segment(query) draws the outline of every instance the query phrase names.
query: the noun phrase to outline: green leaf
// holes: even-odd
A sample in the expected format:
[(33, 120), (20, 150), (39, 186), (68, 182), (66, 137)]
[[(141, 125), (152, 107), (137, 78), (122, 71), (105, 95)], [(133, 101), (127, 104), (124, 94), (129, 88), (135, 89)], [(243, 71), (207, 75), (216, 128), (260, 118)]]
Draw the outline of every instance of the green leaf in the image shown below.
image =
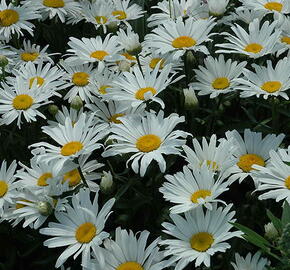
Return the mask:
[(288, 202), (286, 200), (283, 207), (282, 218), (282, 224), (283, 228), (286, 224), (290, 223), (290, 207)]
[(266, 210), (268, 211), (266, 212), (268, 217), (273, 224), (277, 231), (280, 233), (282, 232), (282, 226), (283, 228), (281, 220), (274, 216), (270, 210)]

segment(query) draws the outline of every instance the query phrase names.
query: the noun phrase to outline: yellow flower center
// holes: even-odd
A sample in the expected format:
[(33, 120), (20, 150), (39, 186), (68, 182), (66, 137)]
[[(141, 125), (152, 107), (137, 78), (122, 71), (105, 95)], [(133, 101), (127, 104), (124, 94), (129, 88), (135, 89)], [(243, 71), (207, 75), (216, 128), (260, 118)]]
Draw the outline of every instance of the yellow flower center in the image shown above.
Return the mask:
[(154, 69), (159, 62), (161, 62), (159, 68), (159, 69), (163, 69), (164, 68), (164, 64), (165, 60), (161, 58), (152, 58), (149, 64), (149, 67), (152, 69)]
[(253, 169), (252, 166), (252, 165), (257, 164), (255, 165), (265, 166), (265, 161), (259, 156), (255, 154), (245, 154), (240, 157), (238, 163), (237, 162), (238, 167), (244, 171), (245, 172), (249, 172)]
[(263, 46), (257, 43), (250, 43), (252, 44), (248, 44), (244, 49), (246, 51), (251, 53), (255, 53), (255, 54), (260, 52), (263, 48)]
[(26, 52), (22, 53), (20, 57), (21, 57), (22, 60), (27, 62), (36, 60), (39, 55), (39, 53), (35, 52)]
[(144, 269), (139, 263), (131, 261), (127, 262), (126, 262), (119, 265), (116, 269), (117, 270), (142, 270)]
[(229, 82), (228, 78), (224, 77), (219, 77), (215, 79), (212, 83), (212, 87), (217, 90), (222, 90), (228, 88), (230, 85), (230, 80)]
[(124, 116), (126, 114), (122, 113), (118, 113), (113, 115), (109, 118), (109, 121), (117, 124), (121, 124), (122, 123), (121, 120), (118, 120), (118, 117)]
[(212, 168), (211, 169), (215, 171), (219, 169), (219, 167), (217, 163), (215, 161), (207, 160), (206, 162), (208, 167)]
[(63, 0), (43, 0), (43, 5), (44, 5), (48, 7), (56, 8), (60, 8), (65, 6), (65, 4)]
[(102, 86), (98, 89), (98, 90), (100, 94), (106, 94), (107, 93), (106, 89), (112, 86), (107, 85), (104, 85)]
[(188, 48), (193, 46), (196, 45), (196, 41), (192, 38), (188, 36), (181, 36), (177, 38), (172, 41), (172, 46), (175, 48)]
[(213, 243), (214, 241), (212, 234), (205, 232), (200, 232), (196, 234), (195, 234), (191, 237), (190, 242), (191, 248), (197, 251), (202, 252), (203, 252), (209, 249)]
[(136, 61), (136, 57), (131, 55), (132, 54), (126, 53), (122, 53), (123, 56), (127, 59), (131, 61)]
[(77, 72), (73, 74), (72, 78), (72, 82), (77, 86), (86, 86), (89, 82), (89, 74), (85, 72)]
[(199, 190), (195, 192), (194, 192), (191, 197), (191, 201), (194, 203), (198, 203), (198, 199), (202, 198), (204, 199), (209, 196), (211, 196), (211, 191), (209, 190)]
[(75, 233), (75, 237), (78, 242), (81, 243), (87, 243), (91, 242), (91, 241), (95, 236), (97, 231), (96, 227), (93, 223), (89, 222), (87, 222), (82, 224), (77, 228), (77, 229)]
[(103, 60), (105, 56), (110, 55), (105, 51), (99, 50), (101, 51), (95, 51), (90, 54), (90, 57), (97, 59), (101, 61)]
[(45, 173), (39, 177), (37, 181), (37, 185), (40, 186), (45, 186), (49, 185), (47, 183), (47, 179), (51, 178), (53, 177), (51, 173)]
[(285, 185), (290, 191), (290, 176), (288, 176), (285, 180)]
[(98, 24), (104, 24), (108, 21), (107, 17), (103, 16), (96, 16), (95, 19)]
[[(28, 205), (25, 204), (17, 203), (16, 202), (15, 208), (18, 209), (22, 208)], [(23, 199), (23, 200), (20, 201), (24, 202), (31, 202), (29, 200)]]
[(8, 186), (6, 182), (2, 180), (0, 180), (0, 198), (4, 196), (6, 194), (8, 190)]
[(282, 8), (283, 8), (283, 4), (282, 4), (278, 2), (269, 2), (265, 4), (264, 7), (269, 10), (274, 11), (272, 10), (276, 11), (281, 12)]
[(278, 81), (267, 81), (269, 82), (265, 82), (261, 87), (261, 89), (269, 93), (273, 93), (279, 91), (279, 90), (282, 86), (282, 84)]
[(285, 43), (289, 45), (290, 45), (290, 37), (285, 36), (281, 38), (281, 42)]
[(38, 86), (42, 86), (45, 80), (41, 77), (37, 76), (35, 77), (30, 78), (29, 83), (29, 88), (31, 88), (33, 84), (34, 81), (37, 80), (37, 84)]
[(127, 18), (127, 15), (124, 11), (120, 10), (115, 10), (117, 11), (113, 11), (112, 14), (114, 16), (119, 20), (122, 20)]
[(77, 141), (73, 141), (71, 142), (70, 142), (64, 145), (61, 149), (61, 154), (64, 156), (69, 156), (74, 154), (78, 152), (83, 149), (83, 144), (81, 142)]
[(15, 109), (18, 110), (26, 110), (30, 108), (33, 104), (34, 101), (32, 97), (26, 94), (20, 94), (22, 95), (17, 95), (13, 100), (12, 104)]
[(66, 173), (63, 178), (63, 182), (68, 181), (69, 181), (69, 186), (72, 187), (78, 185), (81, 181), (81, 177), (79, 173), (78, 169), (73, 169), (75, 170), (72, 170)]
[(147, 134), (149, 135), (145, 135), (137, 139), (136, 145), (137, 149), (141, 151), (142, 152), (150, 152), (154, 150), (158, 149), (162, 142), (159, 136), (152, 134)]
[(145, 93), (150, 92), (153, 94), (151, 95), (155, 95), (157, 92), (155, 88), (151, 87), (146, 87), (144, 88), (140, 88), (135, 94), (135, 98), (139, 100), (145, 100), (144, 95)]
[(0, 12), (0, 26), (5, 27), (7, 27), (13, 24), (14, 24), (19, 21), (19, 15), (17, 11), (11, 9), (7, 9)]

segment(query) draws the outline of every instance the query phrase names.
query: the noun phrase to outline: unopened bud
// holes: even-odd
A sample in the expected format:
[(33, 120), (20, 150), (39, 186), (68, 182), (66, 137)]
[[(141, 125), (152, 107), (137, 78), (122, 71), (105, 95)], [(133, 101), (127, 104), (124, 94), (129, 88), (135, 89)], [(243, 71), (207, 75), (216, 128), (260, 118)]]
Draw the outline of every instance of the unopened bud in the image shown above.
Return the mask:
[(110, 171), (107, 172), (103, 171), (103, 175), (101, 179), (100, 186), (101, 190), (105, 193), (111, 192), (110, 191), (113, 185), (113, 179), (112, 175)]
[(130, 70), (131, 64), (130, 62), (125, 60), (122, 60), (118, 62), (119, 70), (123, 72), (127, 72), (125, 71), (129, 72)]
[(70, 105), (71, 107), (72, 108), (78, 111), (79, 110), (83, 107), (83, 103), (82, 99), (78, 96), (75, 96), (72, 100)]
[(196, 109), (199, 105), (199, 103), (194, 90), (190, 88), (185, 88), (184, 90), (183, 88), (184, 98), (184, 105), (185, 109), (190, 110)]
[(49, 112), (52, 116), (56, 115), (59, 109), (57, 108), (59, 107), (53, 104), (52, 104), (48, 106), (48, 110)]
[(48, 216), (52, 214), (53, 210), (53, 209), (52, 205), (48, 202), (47, 202), (42, 201), (38, 203), (37, 206), (39, 213), (44, 216)]
[(111, 32), (116, 32), (118, 29), (118, 22), (114, 21), (112, 22), (110, 22), (107, 26), (108, 30)]
[(269, 239), (270, 240), (275, 240), (278, 236), (279, 235), (277, 230), (274, 226), (272, 222), (270, 222), (264, 225), (265, 233), (265, 237)]
[(208, 1), (209, 14), (216, 17), (222, 16), (226, 11), (229, 0), (208, 0), (207, 3)]
[(9, 62), (6, 56), (2, 55), (0, 55), (0, 66), (2, 67), (6, 67), (4, 66), (8, 65)]
[(127, 49), (127, 52), (131, 55), (137, 55), (141, 53), (142, 49), (141, 44), (139, 43), (134, 43), (136, 44), (131, 44), (133, 45), (132, 47)]

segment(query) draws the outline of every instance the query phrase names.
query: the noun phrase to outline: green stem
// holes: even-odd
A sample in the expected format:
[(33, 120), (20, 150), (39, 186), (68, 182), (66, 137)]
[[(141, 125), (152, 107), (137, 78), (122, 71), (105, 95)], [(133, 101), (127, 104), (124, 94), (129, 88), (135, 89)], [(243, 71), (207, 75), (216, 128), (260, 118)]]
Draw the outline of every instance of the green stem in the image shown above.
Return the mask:
[(137, 60), (138, 66), (143, 76), (144, 76), (143, 72), (140, 61), (139, 56), (139, 54), (136, 54), (136, 58)]
[(274, 132), (277, 133), (278, 133), (278, 125), (279, 113), (277, 109), (278, 101), (276, 97), (273, 97), (272, 102), (272, 109), (271, 107), (272, 111), (272, 127)]
[(80, 164), (78, 167), (78, 171), (85, 186), (88, 187), (87, 181), (86, 180), (81, 169)]

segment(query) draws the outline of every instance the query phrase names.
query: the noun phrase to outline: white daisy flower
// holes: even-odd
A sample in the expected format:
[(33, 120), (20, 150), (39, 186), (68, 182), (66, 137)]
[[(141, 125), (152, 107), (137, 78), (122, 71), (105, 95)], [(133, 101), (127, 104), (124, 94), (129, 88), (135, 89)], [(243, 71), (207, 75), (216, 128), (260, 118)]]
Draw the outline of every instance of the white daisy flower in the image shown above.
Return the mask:
[(50, 62), (51, 64), (55, 64), (54, 63), (50, 56), (54, 55), (59, 53), (55, 53), (49, 54), (46, 52), (49, 46), (50, 45), (47, 45), (41, 49), (41, 46), (34, 44), (32, 44), (30, 40), (24, 40), (22, 44), (23, 44), (23, 49), (18, 49), (12, 48), (12, 49), (16, 54), (14, 58), (13, 56), (13, 59), (15, 63), (15, 68), (30, 61), (36, 64), (39, 64), (43, 62)]
[(198, 169), (204, 163), (206, 163), (210, 169), (216, 172), (222, 172), (226, 171), (235, 164), (236, 161), (233, 155), (235, 150), (235, 146), (233, 146), (233, 142), (221, 139), (217, 145), (217, 137), (214, 133), (210, 138), (209, 142), (207, 142), (206, 138), (202, 136), (202, 140), (201, 144), (195, 137), (192, 141), (193, 149), (186, 145), (182, 146), (185, 153), (185, 159), (188, 163), (188, 166), (193, 170)]
[(235, 253), (235, 263), (231, 263), (234, 268), (234, 270), (246, 270), (244, 269), (251, 270), (266, 270), (270, 264), (270, 260), (269, 262), (266, 258), (261, 257), (261, 253), (259, 252), (257, 252), (253, 255), (250, 253), (249, 252), (245, 258), (241, 257), (238, 253)]
[(68, 258), (74, 254), (74, 259), (80, 254), (82, 254), (82, 264), (87, 265), (90, 258), (91, 250), (94, 252), (97, 257), (102, 257), (99, 253), (99, 246), (105, 238), (107, 238), (110, 234), (102, 230), (104, 230), (105, 223), (111, 212), (110, 211), (116, 199), (110, 199), (99, 211), (98, 198), (98, 193), (96, 193), (92, 202), (91, 203), (89, 189), (85, 190), (81, 190), (78, 195), (72, 197), (72, 207), (67, 205), (67, 212), (55, 213), (58, 223), (52, 222), (48, 223), (48, 228), (44, 228), (40, 230), (40, 234), (48, 235), (53, 237), (45, 241), (44, 245), (52, 248), (64, 246), (68, 246), (59, 257), (55, 265), (56, 268), (60, 267)]
[(253, 168), (258, 171), (252, 172), (255, 178), (259, 185), (256, 191), (261, 191), (264, 193), (257, 197), (261, 200), (270, 199), (274, 199), (278, 202), (282, 200), (287, 200), (290, 204), (290, 166), (286, 164), (282, 159), (280, 155), (273, 150), (270, 150), (270, 159), (267, 168), (255, 165), (253, 165)]
[(234, 226), (229, 223), (235, 222), (236, 219), (234, 219), (235, 211), (230, 211), (232, 204), (227, 205), (225, 208), (220, 207), (218, 208), (216, 204), (213, 204), (213, 209), (204, 211), (202, 207), (199, 207), (184, 213), (185, 218), (178, 215), (171, 214), (170, 216), (174, 223), (174, 224), (165, 222), (161, 225), (165, 228), (164, 232), (178, 239), (172, 239), (164, 240), (159, 243), (162, 245), (166, 245), (165, 256), (174, 256), (171, 258), (178, 262), (175, 266), (175, 270), (181, 270), (188, 264), (194, 260), (196, 267), (203, 264), (208, 267), (210, 266), (210, 257), (217, 252), (225, 252), (226, 249), (230, 248), (229, 244), (224, 241), (234, 237), (240, 237), (242, 233), (238, 231), (231, 232), (230, 229)]
[(129, 25), (128, 21), (135, 20), (142, 17), (145, 12), (146, 11), (142, 11), (142, 9), (138, 4), (134, 3), (131, 3), (134, 1), (128, 0), (113, 0), (114, 6), (115, 6), (113, 12), (112, 10), (112, 14), (119, 22), (123, 22), (129, 26)]
[(71, 36), (68, 44), (70, 48), (68, 50), (70, 56), (64, 61), (69, 65), (75, 65), (106, 61), (107, 60), (111, 60), (120, 50), (118, 45), (117, 36), (111, 36), (109, 33), (102, 42), (102, 37), (98, 36), (95, 38), (83, 38), (80, 40)]
[(207, 48), (202, 43), (211, 40), (208, 38), (215, 34), (214, 33), (210, 33), (216, 23), (215, 23), (213, 18), (202, 20), (195, 21), (193, 18), (187, 18), (184, 23), (181, 18), (177, 18), (176, 22), (172, 21), (167, 22), (163, 24), (152, 30), (153, 33), (146, 35), (145, 40), (145, 44), (157, 53), (165, 54), (170, 52), (174, 58), (180, 58), (184, 54), (186, 50), (200, 51), (206, 54), (209, 53)]
[(254, 21), (254, 19), (258, 18), (260, 21), (264, 15), (264, 12), (260, 10), (251, 10), (247, 9), (242, 6), (237, 8), (231, 14), (223, 18), (224, 19), (224, 23), (232, 25), (232, 21), (235, 21), (240, 20), (248, 24), (249, 24)]
[(82, 155), (88, 154), (92, 154), (92, 151), (103, 146), (99, 143), (96, 143), (102, 138), (92, 126), (92, 122), (94, 121), (94, 117), (93, 113), (88, 119), (86, 114), (84, 112), (75, 124), (73, 124), (70, 118), (66, 118), (65, 125), (59, 125), (55, 127), (51, 127), (47, 126), (42, 128), (43, 132), (50, 136), (53, 140), (59, 144), (59, 147), (45, 142), (36, 143), (30, 146), (33, 147), (45, 147), (45, 153), (39, 154), (38, 157), (39, 161), (43, 161), (48, 162), (53, 160), (57, 160), (56, 166), (58, 170), (60, 168), (69, 160), (73, 161), (72, 160)]
[(15, 189), (19, 186), (18, 185), (15, 181), (16, 180), (15, 176), (15, 172), (17, 165), (16, 161), (15, 160), (10, 164), (8, 168), (7, 167), (7, 163), (5, 160), (1, 162), (0, 174), (0, 216), (2, 217), (4, 211), (5, 211), (9, 204), (13, 203), (12, 199), (17, 197), (18, 193)]
[(127, 34), (123, 29), (119, 29), (119, 30), (117, 33), (118, 37), (118, 41), (121, 47), (130, 54), (137, 54), (142, 50), (141, 45), (139, 41), (139, 35), (133, 31), (131, 26), (127, 27)]
[(80, 4), (78, 2), (71, 0), (34, 0), (33, 6), (34, 4), (39, 10), (41, 14), (42, 18), (42, 20), (46, 20), (47, 18), (52, 19), (55, 17), (60, 19), (60, 20), (63, 24), (66, 20), (66, 18), (75, 17), (76, 17), (80, 16), (81, 8)]
[(189, 134), (180, 130), (172, 131), (178, 123), (184, 122), (184, 117), (180, 117), (176, 114), (172, 114), (165, 118), (162, 110), (156, 115), (153, 113), (148, 113), (144, 116), (137, 115), (128, 117), (120, 117), (121, 125), (116, 125), (112, 126), (111, 131), (113, 134), (109, 136), (108, 140), (117, 140), (117, 142), (108, 146), (103, 154), (104, 157), (113, 156), (126, 153), (134, 153), (127, 162), (127, 164), (132, 161), (132, 168), (135, 173), (139, 173), (143, 177), (148, 167), (152, 160), (156, 160), (159, 166), (161, 172), (165, 173), (166, 167), (166, 163), (162, 154), (168, 155), (171, 154), (180, 155), (180, 147), (185, 144), (185, 139)]
[(238, 159), (237, 163), (230, 170), (233, 175), (229, 179), (229, 181), (234, 181), (238, 179), (241, 183), (247, 176), (253, 176), (253, 171), (255, 170), (252, 166), (254, 165), (267, 166), (269, 155), (270, 150), (276, 150), (283, 140), (285, 136), (283, 133), (277, 136), (274, 134), (269, 134), (262, 139), (262, 133), (254, 132), (250, 131), (249, 129), (245, 129), (244, 134), (244, 140), (241, 136), (236, 130), (226, 132), (227, 139), (232, 141), (232, 142), (236, 147), (235, 151), (233, 155)]
[(211, 56), (207, 57), (204, 62), (205, 67), (199, 65), (199, 69), (195, 70), (196, 78), (198, 82), (194, 82), (190, 84), (193, 89), (199, 91), (198, 94), (201, 95), (210, 95), (210, 98), (214, 98), (221, 94), (232, 92), (236, 90), (236, 88), (239, 84), (236, 80), (241, 74), (243, 70), (247, 63), (246, 61), (239, 63), (230, 59), (225, 62), (224, 55), (219, 55), (219, 59), (216, 59)]
[(283, 21), (282, 26), (281, 24), (280, 28), (282, 31), (280, 38), (280, 40), (278, 40), (277, 49), (277, 56), (279, 56), (286, 51), (288, 51), (288, 58), (290, 55), (290, 18), (288, 17), (286, 17)]
[(159, 190), (163, 194), (164, 199), (176, 205), (170, 208), (170, 212), (173, 214), (183, 213), (190, 210), (202, 205), (212, 211), (212, 203), (219, 202), (226, 203), (216, 198), (219, 196), (219, 195), (228, 190), (228, 183), (224, 182), (225, 178), (221, 175), (215, 180), (215, 172), (209, 169), (206, 163), (203, 163), (201, 167), (192, 171), (186, 166), (183, 167), (183, 172), (179, 172), (173, 175), (165, 175), (166, 181)]
[(0, 35), (6, 39), (9, 40), (13, 34), (16, 34), (18, 38), (23, 35), (22, 30), (26, 30), (29, 34), (33, 36), (33, 29), (35, 26), (29, 20), (37, 19), (41, 17), (37, 10), (32, 7), (30, 1), (22, 2), (21, 1), (21, 5), (16, 6), (11, 2), (7, 5), (5, 0), (1, 0), (0, 7)]
[[(123, 270), (127, 269), (138, 270), (152, 270), (150, 269), (158, 270), (162, 270), (167, 266), (166, 261), (162, 261), (163, 257), (159, 249), (158, 245), (159, 239), (154, 240), (151, 244), (146, 247), (149, 235), (149, 231), (144, 231), (138, 232), (138, 238), (131, 230), (128, 232), (118, 227), (115, 232), (115, 240), (107, 239), (104, 242), (105, 249), (103, 249), (105, 260), (104, 265), (101, 269), (108, 270)], [(85, 268), (90, 269), (98, 269), (98, 262), (93, 261)]]
[(92, 101), (93, 96), (96, 91), (93, 82), (93, 77), (96, 72), (94, 69), (92, 64), (78, 65), (74, 66), (70, 66), (62, 62), (61, 67), (65, 69), (66, 73), (64, 77), (63, 78), (66, 82), (65, 87), (68, 88), (70, 87), (69, 91), (68, 91), (64, 97), (64, 99), (69, 101), (70, 102), (77, 96), (79, 96), (84, 102), (89, 103), (91, 99)]
[(249, 24), (249, 33), (246, 32), (246, 30), (237, 24), (231, 27), (231, 28), (235, 35), (225, 32), (224, 34), (229, 43), (218, 44), (215, 46), (223, 48), (216, 51), (216, 53), (234, 53), (247, 55), (251, 58), (258, 58), (264, 55), (270, 54), (275, 52), (274, 48), (281, 34), (281, 30), (276, 29), (276, 22), (265, 21), (260, 29), (260, 23), (259, 19), (254, 19), (254, 21)]
[[(132, 73), (128, 72), (123, 72), (113, 83), (113, 88), (103, 97), (110, 99), (118, 101), (124, 101), (131, 102), (132, 106), (136, 107), (147, 101), (151, 100), (156, 102), (160, 104), (164, 109), (164, 102), (156, 96), (173, 82), (174, 74), (169, 76), (171, 69), (171, 65), (165, 66), (159, 73), (159, 66), (162, 64), (159, 62), (151, 73), (148, 68), (143, 75), (138, 66), (132, 67)], [(175, 79), (174, 82), (181, 78), (182, 76)]]
[(28, 122), (36, 121), (36, 116), (39, 116), (45, 119), (46, 117), (37, 109), (40, 107), (51, 102), (47, 100), (55, 93), (46, 91), (43, 87), (38, 87), (34, 83), (30, 89), (29, 86), (21, 77), (16, 77), (13, 85), (9, 86), (8, 84), (2, 84), (3, 89), (0, 93), (0, 113), (1, 115), (0, 124), (4, 124), (8, 125), (17, 119), (17, 126), (20, 128), (22, 121), (21, 119), (23, 115), (27, 123)]
[(258, 97), (263, 96), (264, 100), (272, 96), (276, 97), (280, 96), (288, 100), (289, 98), (286, 92), (290, 87), (290, 74), (289, 76), (290, 68), (289, 61), (287, 57), (283, 59), (279, 60), (274, 69), (271, 60), (267, 60), (267, 66), (265, 67), (260, 65), (252, 64), (253, 69), (254, 67), (254, 72), (246, 69), (243, 70), (244, 77), (236, 80), (239, 84), (236, 88), (242, 91), (240, 95), (243, 99), (254, 95)]
[(62, 105), (62, 109), (57, 111), (57, 112), (54, 116), (56, 121), (54, 121), (48, 120), (49, 127), (50, 126), (58, 126), (58, 124), (65, 125), (65, 122), (66, 118), (70, 118), (73, 125), (78, 121), (80, 117), (83, 113), (83, 106), (80, 110), (76, 110), (73, 108), (67, 109), (67, 107), (63, 106)]

